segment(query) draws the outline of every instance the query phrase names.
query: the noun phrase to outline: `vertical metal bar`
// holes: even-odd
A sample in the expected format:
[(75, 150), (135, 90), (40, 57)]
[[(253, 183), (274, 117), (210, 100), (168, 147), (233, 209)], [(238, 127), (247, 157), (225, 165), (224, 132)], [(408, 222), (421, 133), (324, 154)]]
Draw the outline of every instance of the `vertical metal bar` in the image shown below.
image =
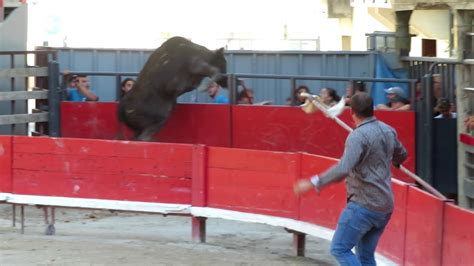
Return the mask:
[(299, 232), (293, 232), (293, 249), (296, 255), (296, 256), (303, 257), (305, 256), (305, 248), (306, 238), (306, 234)]
[(122, 95), (121, 88), (121, 76), (120, 74), (116, 74), (116, 100), (119, 101), (121, 100), (121, 93)]
[(54, 137), (60, 137), (60, 112), (61, 94), (61, 90), (59, 84), (59, 64), (54, 61), (48, 63), (48, 99), (49, 107), (48, 114), (49, 132), (49, 136)]
[(296, 104), (295, 94), (296, 92), (296, 80), (295, 78), (291, 78), (290, 80), (291, 84), (291, 94), (290, 92), (291, 98), (291, 104), (292, 106)]
[(47, 226), (49, 224), (48, 213), (48, 207), (46, 206), (41, 207), (43, 208), (44, 217), (44, 221)]
[(14, 204), (12, 204), (12, 227), (16, 227), (16, 205)]
[(424, 139), (424, 150), (425, 152), (422, 157), (425, 162), (425, 167), (423, 176), (428, 183), (432, 185), (433, 183), (433, 176), (432, 172), (433, 168), (432, 164), (433, 160), (433, 107), (433, 77), (431, 73), (425, 76), (425, 85), (426, 83), (425, 92), (425, 98), (424, 96), (425, 103), (424, 118), (423, 130), (420, 134), (423, 132), (423, 137), (420, 139)]
[[(12, 52), (12, 54), (10, 54), (10, 68), (15, 68), (15, 56)], [(15, 77), (11, 77), (10, 80), (10, 91), (15, 91)], [(15, 114), (15, 102), (16, 101), (12, 100), (10, 102), (10, 114)], [(10, 134), (14, 135), (16, 130), (15, 131), (16, 126), (15, 124), (11, 124), (10, 127), (11, 132)]]
[(51, 224), (54, 225), (55, 223), (55, 207), (51, 207)]
[(20, 208), (21, 214), (21, 234), (24, 234), (24, 230), (25, 226), (24, 221), (25, 220), (24, 217), (24, 205), (21, 205), (21, 210)]

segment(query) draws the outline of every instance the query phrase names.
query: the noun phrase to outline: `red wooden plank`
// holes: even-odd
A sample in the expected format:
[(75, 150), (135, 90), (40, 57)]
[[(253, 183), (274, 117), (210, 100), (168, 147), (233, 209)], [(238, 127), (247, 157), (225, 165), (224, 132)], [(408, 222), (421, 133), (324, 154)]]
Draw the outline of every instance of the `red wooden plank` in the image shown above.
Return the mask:
[(0, 192), (7, 193), (11, 193), (12, 187), (12, 136), (0, 136)]
[(289, 173), (293, 171), (290, 167), (289, 161), (296, 161), (296, 155), (292, 153), (275, 152), (254, 150), (221, 148), (209, 147), (209, 167), (213, 168), (236, 169), (241, 169), (264, 172)]
[(472, 265), (473, 261), (474, 239), (474, 211), (461, 208), (452, 204), (445, 204), (443, 223), (443, 237), (442, 260), (442, 265)]
[(151, 202), (178, 203), (191, 204), (191, 180), (184, 178), (168, 178), (151, 176), (146, 174), (125, 175), (95, 173), (85, 174), (75, 174), (69, 173), (21, 170), (14, 169), (13, 174), (13, 193), (20, 194), (87, 198)]
[(441, 265), (442, 240), (443, 224), (443, 216), (444, 202), (430, 194), (414, 187), (409, 187), (408, 191), (406, 232), (405, 255), (405, 259), (404, 264), (409, 265)]
[(192, 157), (192, 145), (186, 144), (173, 144), (163, 143), (141, 142), (118, 141), (102, 140), (80, 139), (57, 138), (41, 137), (33, 137), (15, 136), (13, 140), (15, 147), (15, 152), (20, 153), (34, 153), (57, 154), (65, 154), (78, 155), (82, 154), (89, 155), (116, 157), (156, 158), (165, 158), (190, 161)]
[[(300, 219), (303, 221), (312, 223), (335, 229), (339, 215), (346, 204), (346, 195), (344, 183), (338, 183), (327, 187), (318, 195), (314, 190), (300, 197)], [(315, 174), (319, 174), (334, 165), (337, 161), (334, 159), (326, 157), (307, 154), (302, 154), (302, 173), (301, 178), (309, 178)]]
[[(309, 153), (338, 158), (342, 155), (345, 141), (348, 133), (332, 120), (327, 118), (319, 112), (307, 115), (298, 108), (269, 106), (233, 106), (232, 113), (233, 129), (233, 147), (240, 148), (283, 151), (304, 151)], [(415, 118), (413, 112), (392, 112), (376, 111), (376, 117), (395, 128), (401, 141), (407, 148), (409, 157), (404, 164), (407, 168), (413, 171), (415, 167)], [(347, 109), (339, 118), (353, 127), (353, 122)], [(413, 181), (400, 171), (394, 169), (394, 176), (405, 181)]]
[[(192, 206), (205, 207), (207, 204), (207, 156), (207, 147), (200, 145), (195, 145), (193, 148), (192, 173)], [(201, 227), (199, 226), (195, 228), (195, 224), (198, 220), (193, 219), (193, 233), (195, 229), (199, 229), (199, 234), (201, 234)], [(201, 222), (198, 223), (201, 224)]]
[(470, 135), (464, 133), (460, 133), (462, 134), (459, 134), (459, 138), (462, 143), (472, 146), (474, 146), (474, 137)]
[[(230, 116), (230, 105), (202, 104), (178, 104), (164, 127), (155, 137), (161, 142), (184, 143), (199, 143), (214, 146), (229, 147), (231, 142), (230, 135), (230, 129), (231, 125)], [(119, 130), (119, 125), (116, 115), (117, 103), (90, 103), (62, 102), (61, 107), (61, 132), (63, 137), (103, 139), (115, 139)], [(131, 137), (132, 133), (127, 128), (125, 131), (127, 137)]]
[(231, 147), (231, 119), (230, 113), (231, 111), (231, 105), (219, 104), (178, 104), (165, 126), (156, 136), (160, 142), (185, 143), (203, 144), (211, 146), (226, 147)]
[(19, 153), (15, 153), (13, 157), (14, 158), (13, 167), (15, 169), (44, 171), (49, 172), (60, 172), (78, 174), (96, 173), (111, 174), (145, 174), (156, 177), (165, 178), (177, 177), (182, 178), (191, 178), (191, 162), (181, 161), (170, 161), (165, 158), (150, 159), (136, 158), (107, 157), (99, 156), (77, 155), (58, 155)]
[(392, 180), (392, 188), (394, 193), (395, 207), (391, 219), (384, 232), (376, 251), (382, 254), (396, 263), (403, 264), (405, 251), (406, 227), (407, 213), (408, 189), (409, 185), (405, 183), (396, 180)]
[(62, 137), (83, 138), (106, 139), (114, 139), (119, 131), (119, 124), (117, 118), (117, 103), (113, 102), (106, 103), (104, 102), (66, 102), (61, 102), (61, 113), (60, 117), (61, 133)]
[(295, 215), (294, 210), (297, 203), (292, 191), (293, 175), (287, 174), (256, 172), (234, 169), (208, 168), (208, 206), (215, 207), (220, 207), (254, 213), (277, 215), (278, 214), (293, 218)]

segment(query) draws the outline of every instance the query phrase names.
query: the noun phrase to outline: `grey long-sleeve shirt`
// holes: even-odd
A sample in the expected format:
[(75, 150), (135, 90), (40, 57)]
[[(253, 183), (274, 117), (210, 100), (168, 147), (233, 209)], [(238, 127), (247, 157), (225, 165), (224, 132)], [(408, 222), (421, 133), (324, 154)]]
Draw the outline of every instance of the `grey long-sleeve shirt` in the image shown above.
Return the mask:
[(387, 213), (392, 212), (394, 204), (393, 194), (391, 186), (391, 164), (399, 165), (406, 159), (407, 155), (406, 149), (399, 141), (395, 130), (388, 125), (371, 117), (363, 121), (354, 131), (350, 133), (346, 140), (344, 153), (339, 163), (320, 175), (319, 187), (339, 181), (346, 177), (346, 187), (348, 200), (355, 202), (371, 210)]

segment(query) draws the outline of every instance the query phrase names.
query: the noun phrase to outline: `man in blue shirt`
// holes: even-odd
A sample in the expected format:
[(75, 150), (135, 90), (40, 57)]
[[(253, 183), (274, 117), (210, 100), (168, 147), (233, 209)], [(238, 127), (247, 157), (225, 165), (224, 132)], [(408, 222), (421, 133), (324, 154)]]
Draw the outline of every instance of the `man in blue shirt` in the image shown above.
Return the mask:
[[(90, 87), (89, 82), (87, 76), (83, 75), (79, 75), (77, 76), (73, 76), (69, 83), (69, 85), (67, 89), (67, 100), (70, 101), (98, 101), (98, 97), (90, 90)], [(75, 87), (73, 87), (74, 85), (75, 83)]]
[(209, 87), (207, 91), (209, 96), (210, 96), (214, 103), (223, 104), (229, 104), (230, 102), (229, 98), (227, 94), (228, 94), (226, 90), (222, 89), (222, 87), (215, 82), (213, 82)]

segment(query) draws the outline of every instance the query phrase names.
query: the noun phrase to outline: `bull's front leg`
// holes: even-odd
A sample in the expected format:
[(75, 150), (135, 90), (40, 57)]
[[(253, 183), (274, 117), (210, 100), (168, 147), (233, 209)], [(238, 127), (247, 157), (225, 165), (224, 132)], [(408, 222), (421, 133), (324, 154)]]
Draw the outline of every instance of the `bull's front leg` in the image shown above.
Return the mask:
[(201, 81), (198, 87), (197, 88), (198, 91), (206, 91), (211, 85), (222, 77), (222, 75), (219, 70), (219, 69), (211, 65), (210, 65), (205, 61), (201, 59), (195, 59), (191, 64), (190, 71), (192, 74), (197, 75), (205, 76)]

